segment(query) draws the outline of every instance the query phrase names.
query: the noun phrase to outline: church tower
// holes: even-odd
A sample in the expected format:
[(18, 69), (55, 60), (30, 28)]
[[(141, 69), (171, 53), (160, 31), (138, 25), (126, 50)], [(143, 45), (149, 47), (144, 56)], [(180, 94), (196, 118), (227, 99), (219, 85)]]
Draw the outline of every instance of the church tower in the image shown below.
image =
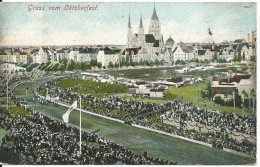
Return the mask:
[(145, 36), (143, 24), (142, 19), (142, 15), (141, 15), (139, 28), (138, 39), (139, 42), (141, 46), (143, 46), (145, 42)]
[(128, 27), (127, 41), (127, 47), (130, 48), (132, 47), (132, 37), (133, 33), (132, 35), (132, 30), (130, 18), (130, 14), (129, 13)]
[(151, 20), (149, 30), (149, 34), (153, 34), (156, 40), (160, 40), (161, 38), (161, 28), (158, 17), (156, 12), (155, 5), (154, 7), (153, 14)]

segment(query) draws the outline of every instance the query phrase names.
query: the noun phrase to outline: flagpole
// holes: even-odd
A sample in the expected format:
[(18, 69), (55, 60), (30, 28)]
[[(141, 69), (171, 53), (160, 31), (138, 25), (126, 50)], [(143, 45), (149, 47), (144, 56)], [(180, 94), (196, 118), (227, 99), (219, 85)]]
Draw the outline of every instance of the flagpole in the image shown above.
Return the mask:
[(233, 98), (234, 106), (234, 111), (235, 109), (235, 92), (233, 92), (233, 96), (234, 94)]
[(253, 114), (255, 114), (255, 108), (254, 110), (255, 106), (255, 97), (253, 97)]
[(81, 94), (80, 96), (80, 157), (82, 152), (81, 151), (82, 151), (81, 144), (82, 144), (81, 137), (81, 125), (82, 127), (81, 118)]
[(8, 83), (9, 81), (7, 77), (7, 79), (7, 111), (8, 109)]

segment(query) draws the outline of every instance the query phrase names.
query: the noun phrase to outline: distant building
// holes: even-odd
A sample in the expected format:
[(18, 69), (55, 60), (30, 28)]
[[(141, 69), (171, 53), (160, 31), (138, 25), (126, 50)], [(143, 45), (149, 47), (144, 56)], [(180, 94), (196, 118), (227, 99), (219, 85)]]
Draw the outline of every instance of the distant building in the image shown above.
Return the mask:
[(250, 45), (246, 44), (248, 45), (243, 45), (242, 49), (241, 50), (241, 56), (245, 56), (245, 60), (248, 61), (249, 61), (254, 57), (256, 56), (256, 50), (255, 45)]
[(229, 62), (233, 61), (235, 53), (234, 51), (227, 48), (224, 48), (223, 50), (222, 48), (218, 54), (218, 59), (227, 60), (225, 61)]
[(188, 46), (182, 42), (181, 42), (178, 44), (174, 45), (172, 54), (173, 56), (173, 61), (175, 62), (179, 60), (181, 61), (194, 60), (195, 58), (194, 50), (192, 46)]
[(118, 64), (120, 60), (120, 50), (113, 50), (107, 47), (103, 49), (101, 49), (99, 50), (97, 56), (97, 62), (100, 62), (101, 63), (103, 67), (105, 67), (109, 65), (109, 63), (112, 63), (114, 65), (116, 63)]
[(195, 53), (195, 59), (198, 59), (199, 61), (212, 60), (213, 59), (214, 53), (209, 50), (211, 49), (207, 49), (205, 50), (196, 50)]
[(40, 48), (39, 50), (37, 49), (32, 51), (31, 54), (33, 54), (33, 63), (37, 63), (39, 64), (46, 63), (52, 61), (53, 57), (53, 54), (49, 48), (42, 48), (44, 47)]
[(229, 100), (233, 98), (233, 94), (236, 90), (236, 87), (233, 85), (218, 85), (220, 86), (215, 86), (211, 87), (211, 94), (214, 94), (213, 100), (214, 99), (217, 97), (220, 97), (225, 100)]
[(150, 89), (150, 97), (156, 98), (160, 98), (164, 97), (164, 92), (166, 92), (162, 89)]
[(236, 74), (233, 77), (229, 78), (224, 78), (220, 79), (218, 76), (214, 76), (212, 79), (211, 84), (211, 93), (216, 95), (214, 97), (214, 98), (218, 96), (226, 100), (233, 98), (233, 93), (235, 92), (239, 94), (241, 97), (242, 92), (244, 91), (249, 95), (250, 95), (252, 90), (256, 90), (256, 78), (254, 75)]
[(150, 23), (150, 28), (149, 26), (148, 34), (145, 34), (144, 29), (142, 18), (142, 16), (141, 15), (139, 27), (139, 32), (134, 34), (132, 31), (131, 21), (130, 18), (130, 14), (129, 17), (127, 31), (127, 48), (125, 49), (136, 48), (141, 48), (139, 49), (138, 50), (138, 56), (135, 56), (135, 61), (154, 61), (158, 60), (159, 61), (163, 60), (163, 53), (165, 49), (164, 43), (163, 36), (161, 33), (161, 25), (159, 21), (159, 19), (157, 15), (156, 9), (154, 8)]
[(0, 64), (0, 70), (1, 72), (5, 72), (10, 70), (15, 71), (25, 71), (25, 68), (17, 66), (17, 65), (9, 63), (4, 63)]

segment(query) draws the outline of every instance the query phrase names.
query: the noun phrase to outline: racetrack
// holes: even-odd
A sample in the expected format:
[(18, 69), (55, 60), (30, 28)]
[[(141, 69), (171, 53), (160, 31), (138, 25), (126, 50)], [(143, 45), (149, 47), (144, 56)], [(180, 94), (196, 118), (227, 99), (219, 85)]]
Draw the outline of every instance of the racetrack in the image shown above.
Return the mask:
[[(148, 154), (173, 161), (177, 161), (180, 165), (197, 164), (216, 164), (214, 165), (221, 164), (254, 164), (256, 160), (247, 158), (220, 150), (215, 148), (204, 146), (187, 141), (165, 135), (124, 124), (85, 113), (82, 113), (82, 128), (89, 132), (92, 132), (100, 128), (101, 130), (100, 136), (108, 139), (119, 144), (129, 148), (138, 154), (142, 154), (147, 149)], [(30, 102), (29, 105), (33, 108), (40, 112), (47, 114), (54, 118), (61, 119), (62, 115), (66, 112), (68, 108), (61, 106), (57, 107), (51, 106), (44, 106), (38, 103), (34, 102)], [(15, 89), (14, 92), (15, 95), (25, 97), (25, 87), (29, 87), (27, 98), (31, 98), (33, 94), (32, 90), (34, 89), (36, 85), (49, 79), (37, 79), (39, 80), (30, 81), (22, 84)], [(70, 116), (70, 123), (78, 125), (79, 121), (79, 112), (75, 109)]]

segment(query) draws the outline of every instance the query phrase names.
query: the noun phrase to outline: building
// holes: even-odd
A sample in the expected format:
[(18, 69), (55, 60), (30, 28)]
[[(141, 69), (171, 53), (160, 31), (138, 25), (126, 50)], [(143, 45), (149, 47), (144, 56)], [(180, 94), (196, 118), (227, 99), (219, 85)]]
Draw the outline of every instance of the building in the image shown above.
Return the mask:
[(68, 60), (76, 62), (80, 61), (79, 60), (79, 48), (72, 48), (72, 49), (68, 51)]
[(3, 62), (7, 62), (7, 53), (3, 52), (1, 53), (0, 54), (0, 61)]
[(129, 59), (131, 58), (129, 57), (130, 55), (133, 62), (138, 62), (142, 60), (143, 56), (137, 53), (141, 50), (141, 46), (140, 48), (127, 48), (123, 50), (122, 54), (122, 58), (124, 58), (126, 62), (127, 61), (131, 61)]
[(212, 60), (214, 55), (214, 53), (209, 50), (211, 49), (205, 49), (207, 50), (200, 49), (202, 50), (195, 50), (195, 54), (194, 52), (195, 56), (195, 59), (198, 59), (199, 61)]
[(164, 94), (165, 90), (161, 89), (150, 89), (150, 97), (156, 98), (160, 98), (164, 97)]
[(218, 59), (224, 60), (228, 62), (229, 62), (233, 61), (235, 54), (235, 52), (234, 51), (229, 49), (230, 48), (223, 48), (223, 50), (222, 48), (218, 54)]
[(28, 54), (27, 56), (26, 52), (18, 51), (20, 52), (16, 53), (16, 63), (21, 63), (25, 64), (28, 63)]
[(251, 45), (245, 44), (242, 46), (241, 53), (242, 58), (244, 57), (246, 61), (248, 61), (252, 60), (252, 58), (256, 56), (256, 50), (255, 45)]
[(218, 85), (220, 86), (215, 86), (211, 87), (211, 94), (214, 94), (213, 100), (214, 99), (217, 97), (220, 97), (225, 100), (229, 100), (233, 98), (234, 91), (235, 93), (236, 91), (236, 87), (233, 85)]
[(89, 62), (92, 60), (97, 59), (97, 57), (98, 49), (96, 48), (84, 48), (83, 50), (83, 48), (79, 50), (79, 55), (78, 55), (80, 63), (81, 62), (91, 63)]
[(192, 46), (189, 46), (185, 44), (182, 42), (181, 42), (177, 44), (172, 48), (174, 48), (172, 53), (173, 57), (173, 60), (176, 64), (176, 61), (183, 61), (194, 60), (195, 58), (195, 52)]
[(17, 66), (17, 65), (9, 63), (3, 63), (1, 64), (0, 65), (0, 72), (5, 72), (10, 70), (13, 71), (25, 71), (25, 68)]
[(37, 63), (40, 64), (49, 62), (53, 61), (54, 57), (53, 54), (49, 48), (42, 48), (44, 47), (40, 48), (39, 50), (37, 49), (32, 51), (31, 54), (33, 54), (33, 63)]
[(164, 45), (163, 36), (161, 33), (161, 26), (155, 7), (154, 8), (150, 23), (150, 26), (148, 30), (148, 34), (145, 34), (144, 29), (143, 21), (142, 20), (142, 15), (140, 19), (139, 29), (138, 33), (133, 33), (131, 24), (130, 15), (129, 16), (127, 31), (127, 50), (134, 48), (140, 48), (138, 51), (138, 55), (135, 60), (144, 61), (153, 61), (157, 60), (160, 61), (164, 58), (162, 54), (165, 49)]
[(105, 67), (107, 67), (111, 62), (114, 66), (116, 62), (118, 64), (119, 64), (120, 58), (120, 51), (122, 50), (113, 50), (107, 47), (103, 48), (105, 49), (101, 49), (98, 51), (97, 58), (97, 62), (100, 62), (104, 68)]
[(226, 78), (222, 78), (222, 80), (220, 77), (216, 76), (213, 77), (211, 83), (211, 93), (214, 94), (214, 99), (218, 96), (225, 100), (228, 100), (233, 98), (233, 93), (237, 93), (241, 96), (243, 91), (244, 91), (249, 95), (250, 95), (252, 90), (256, 90), (256, 77), (253, 75), (238, 74), (234, 74), (233, 77)]

